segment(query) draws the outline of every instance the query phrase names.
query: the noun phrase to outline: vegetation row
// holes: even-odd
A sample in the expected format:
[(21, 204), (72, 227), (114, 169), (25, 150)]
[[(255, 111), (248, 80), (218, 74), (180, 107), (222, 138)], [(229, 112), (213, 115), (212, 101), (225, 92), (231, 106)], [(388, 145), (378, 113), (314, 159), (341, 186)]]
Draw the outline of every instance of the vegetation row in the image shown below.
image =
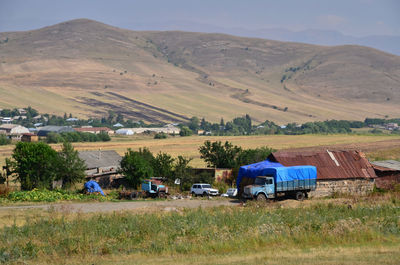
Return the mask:
[(47, 259), (55, 262), (74, 257), (120, 255), (137, 253), (150, 255), (199, 254), (218, 254), (249, 251), (263, 248), (276, 249), (284, 248), (286, 250), (301, 248), (334, 247), (350, 245), (362, 246), (400, 243), (400, 224), (398, 220), (400, 213), (400, 202), (398, 197), (380, 204), (357, 204), (350, 208), (346, 205), (319, 204), (305, 208), (286, 209), (258, 207), (258, 205), (241, 208), (220, 207), (212, 209), (187, 209), (182, 212), (136, 214), (128, 213), (98, 214), (90, 217), (78, 216), (72, 219), (65, 216), (59, 217), (52, 215), (33, 222), (29, 222), (21, 227), (14, 225), (0, 230), (0, 262), (7, 263)]

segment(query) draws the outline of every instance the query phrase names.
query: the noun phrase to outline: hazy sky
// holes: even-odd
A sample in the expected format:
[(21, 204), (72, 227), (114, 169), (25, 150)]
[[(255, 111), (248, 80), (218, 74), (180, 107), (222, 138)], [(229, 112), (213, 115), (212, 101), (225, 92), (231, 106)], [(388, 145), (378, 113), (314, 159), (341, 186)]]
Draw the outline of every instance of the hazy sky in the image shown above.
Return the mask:
[(268, 0), (149, 0), (142, 1), (112, 0), (69, 0), (65, 1), (57, 0), (0, 0), (0, 32), (34, 29), (77, 18), (89, 18), (120, 27), (135, 30), (156, 29), (165, 29), (165, 24), (172, 28), (175, 23), (180, 30), (185, 25), (184, 30), (198, 30), (201, 25), (225, 28), (240, 28), (254, 30), (269, 28), (284, 28), (295, 31), (309, 29), (335, 30), (352, 36), (381, 35), (400, 35), (400, 0), (278, 0), (274, 1)]

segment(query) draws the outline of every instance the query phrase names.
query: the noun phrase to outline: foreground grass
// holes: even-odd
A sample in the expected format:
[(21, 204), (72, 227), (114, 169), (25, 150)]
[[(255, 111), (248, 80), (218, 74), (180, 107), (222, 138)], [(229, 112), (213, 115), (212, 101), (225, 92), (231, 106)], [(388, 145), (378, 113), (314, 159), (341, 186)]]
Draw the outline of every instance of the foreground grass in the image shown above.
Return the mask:
[[(6, 263), (28, 262), (33, 263), (84, 263), (96, 261), (125, 264), (134, 263), (128, 257), (135, 257), (141, 260), (157, 261), (169, 256), (175, 257), (183, 263), (200, 256), (210, 257), (210, 259), (196, 260), (192, 263), (218, 263), (227, 264), (228, 260), (246, 263), (243, 257), (249, 256), (249, 263), (261, 263), (268, 253), (282, 252), (287, 259), (287, 265), (298, 256), (303, 258), (304, 264), (315, 253), (323, 254), (323, 249), (340, 248), (350, 256), (364, 256), (364, 248), (372, 248), (377, 251), (369, 253), (371, 263), (382, 262), (389, 264), (397, 264), (400, 256), (400, 199), (398, 195), (388, 197), (383, 201), (372, 200), (365, 202), (356, 202), (350, 207), (344, 204), (320, 203), (302, 208), (260, 207), (256, 204), (248, 207), (223, 207), (211, 209), (196, 209), (165, 213), (138, 214), (126, 213), (98, 214), (87, 216), (78, 215), (74, 217), (50, 215), (27, 223), (22, 226), (13, 225), (0, 230), (0, 261)], [(326, 257), (339, 264), (341, 255), (331, 251)], [(389, 256), (379, 254), (379, 248), (384, 253), (394, 254)], [(360, 248), (359, 254), (348, 249)], [(224, 262), (217, 262), (221, 256)]]

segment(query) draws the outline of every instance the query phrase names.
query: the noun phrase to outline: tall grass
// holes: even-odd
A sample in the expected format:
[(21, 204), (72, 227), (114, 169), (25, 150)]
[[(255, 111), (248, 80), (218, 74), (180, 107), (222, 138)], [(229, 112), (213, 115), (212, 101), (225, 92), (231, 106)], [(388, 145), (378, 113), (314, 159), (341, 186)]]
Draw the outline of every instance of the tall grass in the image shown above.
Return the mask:
[(301, 209), (274, 209), (262, 207), (224, 207), (209, 209), (190, 209), (180, 212), (141, 214), (124, 213), (102, 214), (86, 217), (80, 215), (72, 220), (64, 217), (58, 218), (52, 216), (33, 222), (28, 221), (26, 225), (19, 227), (15, 225), (0, 230), (0, 262), (12, 262), (53, 257), (58, 260), (71, 256), (85, 257), (94, 255), (125, 254), (139, 253), (145, 254), (219, 254), (250, 251), (266, 247), (293, 249), (297, 248), (362, 244), (400, 243), (400, 202), (397, 197), (382, 204), (370, 206), (356, 205), (350, 208), (346, 205), (336, 205), (329, 203), (315, 205)]

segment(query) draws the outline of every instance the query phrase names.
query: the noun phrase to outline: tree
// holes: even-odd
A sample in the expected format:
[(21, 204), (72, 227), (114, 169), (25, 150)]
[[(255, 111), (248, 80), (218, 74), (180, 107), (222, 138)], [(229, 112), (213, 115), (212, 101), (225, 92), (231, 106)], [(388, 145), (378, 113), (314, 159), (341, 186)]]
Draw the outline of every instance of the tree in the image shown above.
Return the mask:
[(199, 151), (202, 159), (206, 161), (208, 167), (229, 168), (234, 168), (237, 162), (237, 158), (242, 150), (241, 147), (234, 146), (229, 142), (227, 141), (222, 145), (221, 141), (217, 141), (212, 143), (209, 140), (205, 141), (203, 146), (199, 147)]
[(179, 134), (181, 136), (188, 136), (192, 135), (192, 131), (186, 126), (183, 126), (181, 129), (181, 130)]
[(174, 171), (174, 177), (180, 179), (180, 185), (181, 191), (190, 189), (190, 185), (192, 184), (193, 179), (193, 175), (191, 171), (191, 166), (190, 168), (189, 164), (192, 159), (181, 156), (178, 156), (178, 157), (175, 164)]
[(199, 128), (199, 122), (200, 122), (198, 118), (199, 117), (195, 117), (195, 116), (191, 118), (189, 123), (188, 124), (189, 129), (191, 129), (193, 131), (197, 131)]
[(248, 149), (242, 150), (237, 158), (237, 166), (239, 167), (243, 165), (246, 165), (259, 162), (267, 159), (267, 158), (271, 153), (277, 151), (273, 149), (266, 146), (264, 147), (253, 149)]
[[(133, 188), (137, 188), (144, 179), (153, 177), (153, 169), (151, 164), (149, 161), (149, 155), (147, 151), (135, 151), (128, 149), (121, 161), (120, 166), (121, 164), (121, 171), (125, 176), (129, 183)], [(147, 148), (143, 150), (148, 150)]]
[(22, 190), (30, 190), (34, 188), (45, 188), (52, 189), (52, 181), (56, 178), (58, 161), (58, 157), (57, 152), (48, 145), (41, 142), (34, 143), (28, 142), (18, 142), (12, 155), (13, 160), (12, 163), (13, 173), (17, 174), (16, 180), (20, 182)]
[(159, 152), (157, 155), (154, 159), (153, 166), (154, 176), (159, 177), (166, 179), (170, 182), (174, 181), (173, 180), (173, 166), (175, 159), (171, 157), (172, 156), (168, 154)]
[(64, 141), (62, 149), (58, 154), (57, 180), (62, 180), (62, 188), (68, 188), (72, 185), (83, 180), (84, 180), (86, 166), (83, 160), (79, 158), (78, 151), (74, 150), (74, 149), (70, 142)]

